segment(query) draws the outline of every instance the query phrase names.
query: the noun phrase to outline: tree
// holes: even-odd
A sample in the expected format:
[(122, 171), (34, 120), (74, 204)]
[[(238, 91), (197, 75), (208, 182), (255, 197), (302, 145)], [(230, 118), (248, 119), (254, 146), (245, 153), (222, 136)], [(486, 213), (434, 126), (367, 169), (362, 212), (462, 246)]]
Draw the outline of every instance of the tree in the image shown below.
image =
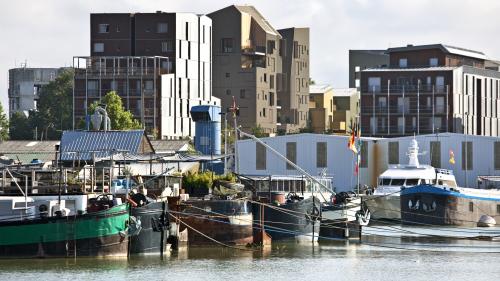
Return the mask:
[(309, 85), (314, 85), (317, 83), (311, 78), (309, 78)]
[(41, 89), (37, 106), (37, 110), (31, 113), (29, 118), (32, 129), (37, 128), (37, 131), (44, 135), (44, 139), (60, 139), (63, 130), (67, 130), (72, 128), (73, 102), (73, 69), (64, 69), (55, 80), (44, 86)]
[[(115, 91), (111, 91), (105, 95), (105, 97), (101, 99), (101, 104), (106, 104), (106, 110), (111, 121), (111, 129), (116, 130), (122, 130), (141, 129), (142, 127), (141, 123), (138, 120), (134, 119), (133, 114), (129, 111), (124, 109), (121, 98)], [(93, 114), (95, 109), (100, 103), (94, 102), (90, 107), (90, 113)]]
[(8, 139), (9, 137), (9, 122), (3, 109), (3, 107), (0, 102), (0, 141), (4, 141)]
[(13, 113), (10, 119), (10, 126), (9, 131), (10, 135), (10, 139), (15, 140), (28, 140), (33, 139), (33, 134), (31, 126), (27, 116), (26, 118), (25, 113), (20, 112), (17, 112)]

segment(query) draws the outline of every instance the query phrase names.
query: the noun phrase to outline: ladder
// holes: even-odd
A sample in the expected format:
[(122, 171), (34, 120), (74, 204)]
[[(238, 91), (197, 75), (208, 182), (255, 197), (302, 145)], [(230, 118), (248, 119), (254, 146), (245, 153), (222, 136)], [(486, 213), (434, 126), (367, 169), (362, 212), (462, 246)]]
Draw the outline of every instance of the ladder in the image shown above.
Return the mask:
[(66, 256), (68, 257), (72, 257), (76, 258), (76, 233), (75, 228), (76, 228), (75, 224), (75, 220), (76, 216), (67, 216), (66, 227)]

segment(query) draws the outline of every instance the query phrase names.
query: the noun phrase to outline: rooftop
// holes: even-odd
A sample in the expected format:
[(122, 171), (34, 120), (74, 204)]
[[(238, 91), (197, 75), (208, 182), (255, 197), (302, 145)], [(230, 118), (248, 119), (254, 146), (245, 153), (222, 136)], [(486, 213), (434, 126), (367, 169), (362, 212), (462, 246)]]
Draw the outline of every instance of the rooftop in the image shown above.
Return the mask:
[(426, 67), (406, 68), (370, 68), (362, 70), (362, 72), (375, 72), (388, 71), (386, 72), (395, 71), (400, 72), (404, 71), (408, 72), (423, 71), (429, 72), (427, 71), (448, 71), (453, 70), (460, 67), (439, 66), (437, 67)]
[(336, 97), (349, 97), (354, 95), (357, 94), (357, 89), (355, 88), (334, 88), (333, 91), (333, 96)]
[(333, 89), (330, 85), (326, 84), (319, 85), (315, 84), (313, 84), (309, 86), (309, 92), (315, 94), (323, 94), (327, 92), (332, 90)]
[(453, 46), (441, 44), (431, 44), (427, 45), (418, 45), (416, 46), (412, 45), (408, 45), (404, 47), (400, 47), (388, 48), (387, 51), (389, 53), (394, 52), (413, 51), (422, 50), (435, 49), (439, 49), (446, 53), (452, 54), (469, 57), (483, 60), (487, 59), (485, 54), (482, 52)]
[(277, 30), (272, 27), (269, 23), (263, 16), (254, 6), (248, 5), (234, 5), (235, 8), (242, 13), (245, 13), (251, 16), (264, 31), (270, 34), (275, 35), (281, 37), (281, 36)]

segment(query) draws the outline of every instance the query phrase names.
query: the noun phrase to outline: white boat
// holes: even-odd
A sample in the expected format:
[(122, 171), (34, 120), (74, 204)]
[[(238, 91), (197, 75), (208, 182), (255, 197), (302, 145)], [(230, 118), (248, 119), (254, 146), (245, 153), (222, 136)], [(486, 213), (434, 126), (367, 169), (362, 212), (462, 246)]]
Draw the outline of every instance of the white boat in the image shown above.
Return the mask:
[(400, 193), (402, 189), (423, 184), (436, 184), (454, 188), (457, 186), (454, 175), (451, 170), (441, 169), (437, 169), (429, 165), (421, 165), (418, 158), (419, 154), (418, 142), (413, 138), (408, 149), (409, 163), (407, 164), (390, 165), (388, 169), (379, 176), (377, 186), (374, 190), (372, 195), (367, 196), (365, 201), (371, 212), (372, 219), (378, 219), (401, 220)]

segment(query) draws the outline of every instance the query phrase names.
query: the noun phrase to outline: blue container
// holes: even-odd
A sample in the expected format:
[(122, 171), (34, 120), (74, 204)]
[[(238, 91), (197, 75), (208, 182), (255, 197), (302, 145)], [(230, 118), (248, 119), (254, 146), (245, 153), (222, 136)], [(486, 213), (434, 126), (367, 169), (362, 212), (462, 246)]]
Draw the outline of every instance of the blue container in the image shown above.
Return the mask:
[(191, 107), (191, 115), (192, 119), (195, 123), (195, 149), (205, 155), (221, 155), (221, 114), (220, 116), (221, 109), (219, 106), (209, 105), (200, 105)]

